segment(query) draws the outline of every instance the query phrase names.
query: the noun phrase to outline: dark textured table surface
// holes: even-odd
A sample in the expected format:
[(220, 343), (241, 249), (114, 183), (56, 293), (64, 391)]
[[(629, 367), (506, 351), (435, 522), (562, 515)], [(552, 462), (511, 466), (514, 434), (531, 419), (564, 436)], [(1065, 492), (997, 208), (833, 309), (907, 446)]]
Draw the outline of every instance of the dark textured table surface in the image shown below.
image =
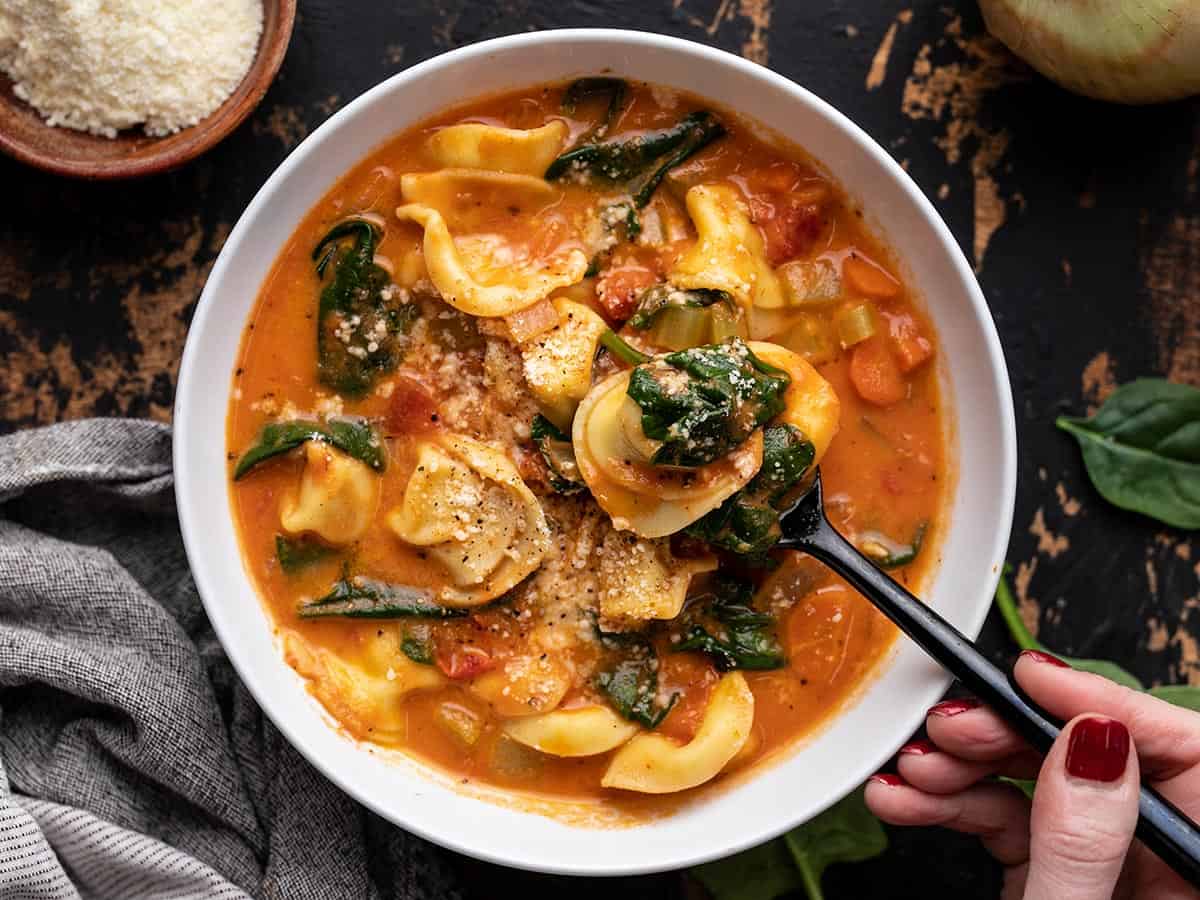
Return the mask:
[[(250, 120), (215, 150), (175, 173), (135, 183), (91, 184), (60, 180), (0, 159), (0, 399), (0, 427), (8, 430), (88, 415), (170, 417), (174, 383), (190, 316), (211, 265), (233, 223), (270, 172), (305, 135), (345, 102), (394, 72), (455, 46), (517, 31), (566, 26), (619, 26), (679, 35), (744, 54), (803, 84), (850, 115), (897, 158), (931, 197), (976, 267), (1001, 335), (1012, 379), (1021, 451), (1016, 516), (1009, 554), (1023, 611), (1047, 645), (1062, 652), (1115, 659), (1149, 682), (1200, 680), (1200, 558), (1187, 535), (1106, 506), (1085, 479), (1077, 448), (1052, 426), (1059, 412), (1086, 410), (1117, 382), (1152, 373), (1200, 385), (1200, 102), (1128, 110), (1073, 97), (1034, 75), (985, 34), (976, 6), (846, 0), (817, 4), (763, 0), (418, 0), (400, 5), (304, 0), (282, 73)], [(892, 831), (892, 849), (876, 862), (829, 870), (829, 898), (996, 897), (1000, 873), (973, 841), (940, 831)], [(548, 898), (567, 887), (576, 897), (611, 896), (613, 883), (544, 878), (462, 861), (477, 897), (494, 897), (511, 890)], [(625, 880), (617, 889), (629, 897), (681, 897), (696, 889), (677, 875)], [(981, 643), (1000, 662), (1013, 652), (994, 617)]]

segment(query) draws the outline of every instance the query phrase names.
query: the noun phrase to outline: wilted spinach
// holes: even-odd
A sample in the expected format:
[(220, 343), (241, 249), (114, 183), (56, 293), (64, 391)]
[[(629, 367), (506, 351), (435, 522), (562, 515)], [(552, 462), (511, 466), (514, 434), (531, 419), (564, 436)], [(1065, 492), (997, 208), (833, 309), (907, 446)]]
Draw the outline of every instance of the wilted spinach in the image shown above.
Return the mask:
[(581, 145), (566, 152), (551, 163), (544, 176), (552, 182), (574, 171), (596, 180), (624, 185), (632, 200), (634, 207), (639, 209), (645, 206), (668, 171), (726, 133), (724, 126), (709, 111), (699, 111), (689, 115), (672, 127), (648, 132), (627, 138)]
[(256, 442), (239, 460), (234, 471), (234, 481), (241, 478), (262, 462), (290, 451), (311, 440), (326, 442), (350, 456), (366, 464), (379, 473), (384, 470), (386, 456), (383, 442), (366, 420), (345, 418), (330, 420), (323, 424), (304, 420), (270, 423), (264, 426)]
[(764, 554), (780, 539), (779, 513), (775, 505), (807, 474), (813, 462), (815, 451), (812, 445), (795, 426), (788, 424), (766, 426), (763, 433), (764, 443), (762, 468), (749, 484), (718, 507), (685, 529), (686, 534), (740, 555), (755, 557)]
[(825, 900), (820, 880), (828, 866), (840, 862), (859, 862), (879, 856), (888, 848), (887, 836), (881, 824), (868, 809), (863, 798), (863, 789), (859, 788), (834, 806), (776, 840), (728, 858), (693, 868), (691, 872), (717, 900), (772, 900), (801, 889), (809, 900)]
[(791, 381), (786, 372), (760, 361), (739, 337), (724, 342), (671, 353), (637, 366), (631, 375), (627, 393), (642, 410), (641, 426), (645, 436), (662, 442), (652, 461), (656, 465), (694, 467), (709, 464), (741, 445), (759, 427), (784, 409), (784, 394)]
[[(374, 262), (377, 236), (374, 225), (363, 219), (348, 219), (334, 226), (316, 246), (312, 254), (318, 277), (323, 278), (328, 267), (333, 264), (333, 278), (322, 290), (318, 306), (317, 332), (318, 376), (321, 382), (339, 392), (351, 396), (362, 396), (380, 374), (393, 370), (402, 358), (404, 337), (419, 314), (416, 304), (401, 302), (400, 289), (391, 287), (389, 274)], [(345, 238), (353, 238), (353, 244), (345, 245)]]
[(786, 664), (786, 658), (775, 634), (776, 621), (773, 616), (753, 608), (753, 584), (728, 576), (717, 576), (708, 591), (693, 598), (684, 617), (685, 630), (678, 642), (673, 644), (674, 652), (697, 651), (708, 654), (719, 671), (725, 672), (736, 669), (755, 670), (768, 670), (780, 668)]
[(420, 617), (444, 619), (466, 616), (467, 610), (442, 606), (433, 601), (432, 592), (427, 589), (391, 584), (362, 576), (343, 575), (323, 598), (301, 605), (297, 611), (301, 618), (335, 617), (354, 618), (397, 618)]
[(294, 574), (333, 555), (336, 551), (332, 548), (307, 537), (291, 538), (277, 533), (275, 540), (276, 557), (281, 569), (288, 574)]
[(928, 522), (921, 522), (917, 527), (911, 541), (907, 544), (900, 544), (879, 531), (869, 531), (863, 534), (860, 541), (860, 549), (880, 569), (891, 569), (911, 564), (919, 555), (928, 526)]
[(732, 298), (726, 291), (707, 289), (697, 289), (685, 290), (665, 284), (660, 284), (647, 289), (640, 297), (637, 308), (627, 324), (638, 330), (644, 330), (650, 327), (658, 316), (669, 308), (706, 308), (717, 303), (726, 303), (732, 310)]
[(413, 628), (406, 628), (401, 638), (401, 650), (404, 655), (414, 662), (424, 665), (432, 665), (434, 661), (434, 653), (433, 644), (428, 626), (420, 625)]
[(600, 344), (613, 356), (627, 365), (635, 366), (649, 361), (652, 357), (638, 350), (618, 336), (615, 332), (610, 329), (604, 332), (600, 338)]
[(548, 470), (550, 486), (559, 494), (573, 494), (586, 490), (586, 486), (579, 472), (570, 438), (543, 416), (538, 414), (531, 423), (531, 438)]
[(627, 83), (621, 79), (606, 77), (588, 77), (574, 80), (565, 90), (561, 104), (562, 113), (573, 115), (581, 103), (592, 97), (602, 97), (607, 96), (609, 100), (604, 119), (598, 126), (585, 134), (584, 139), (603, 136), (613, 125), (624, 106), (627, 89)]
[(1059, 417), (1057, 427), (1073, 435), (1079, 442), (1090, 479), (1102, 496), (1118, 507), (1138, 512), (1183, 529), (1200, 529), (1200, 390), (1160, 379), (1138, 379), (1115, 390), (1091, 419)]
[(648, 729), (656, 728), (671, 710), (678, 699), (678, 693), (673, 694), (664, 705), (658, 703), (657, 655), (652, 643), (643, 635), (634, 632), (624, 633), (603, 632), (597, 625), (596, 634), (601, 644), (615, 656), (615, 662), (597, 676), (596, 685), (619, 715)]

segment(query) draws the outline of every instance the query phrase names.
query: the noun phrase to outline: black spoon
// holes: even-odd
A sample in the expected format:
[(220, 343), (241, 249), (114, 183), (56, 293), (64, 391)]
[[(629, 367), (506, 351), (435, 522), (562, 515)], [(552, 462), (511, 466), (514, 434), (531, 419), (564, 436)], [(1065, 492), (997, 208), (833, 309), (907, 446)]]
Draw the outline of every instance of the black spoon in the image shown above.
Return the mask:
[[(983, 656), (963, 634), (878, 568), (833, 527), (824, 514), (819, 470), (811, 486), (781, 516), (783, 537), (776, 547), (806, 552), (839, 574), (940, 664), (1014, 728), (1038, 751), (1045, 754), (1061, 731), (1061, 725), (1026, 698), (1012, 679)], [(1192, 886), (1200, 887), (1200, 828), (1152, 788), (1143, 784), (1140, 789), (1137, 837)]]

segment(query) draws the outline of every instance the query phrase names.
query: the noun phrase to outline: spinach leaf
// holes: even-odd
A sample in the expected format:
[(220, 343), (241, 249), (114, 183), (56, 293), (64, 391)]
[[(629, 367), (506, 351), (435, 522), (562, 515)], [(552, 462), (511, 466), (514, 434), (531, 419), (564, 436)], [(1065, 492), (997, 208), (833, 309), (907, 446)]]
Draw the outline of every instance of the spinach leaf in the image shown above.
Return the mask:
[(600, 344), (612, 355), (625, 364), (635, 366), (649, 361), (652, 357), (638, 350), (619, 337), (616, 333), (609, 329), (600, 336)]
[(651, 461), (656, 465), (695, 467), (711, 463), (742, 444), (754, 430), (783, 410), (785, 392), (791, 381), (786, 372), (760, 361), (739, 337), (719, 343), (671, 353), (637, 366), (632, 373), (626, 394), (642, 409), (642, 430), (647, 437), (663, 442)]
[(813, 446), (796, 427), (789, 424), (769, 425), (764, 430), (764, 447), (762, 468), (748, 485), (717, 508), (683, 530), (686, 534), (743, 556), (760, 557), (780, 539), (779, 514), (775, 505), (809, 472), (815, 453)]
[[(405, 292), (391, 285), (388, 273), (374, 262), (377, 236), (374, 225), (363, 219), (348, 219), (334, 226), (316, 246), (312, 254), (318, 276), (322, 278), (332, 262), (334, 269), (333, 279), (322, 289), (319, 301), (317, 327), (318, 377), (322, 383), (343, 394), (356, 397), (366, 393), (380, 374), (393, 371), (402, 358), (404, 337), (419, 314), (416, 304), (401, 302)], [(342, 240), (353, 237), (353, 244), (344, 248)]]
[(928, 526), (928, 522), (921, 522), (917, 527), (911, 542), (906, 545), (897, 543), (885, 534), (877, 531), (868, 531), (861, 536), (860, 549), (877, 567), (887, 570), (900, 567), (914, 562), (920, 552)]
[[(995, 596), (995, 603), (1013, 639), (1022, 650), (1032, 649), (1050, 653), (1048, 649), (1034, 638), (1022, 620), (1006, 578), (1010, 568), (1006, 566), (997, 585)], [(1106, 660), (1079, 658), (1075, 658), (1054, 654), (1058, 658), (1075, 669), (1095, 673), (1124, 686), (1140, 691), (1144, 689), (1142, 684), (1138, 678), (1116, 664)]]
[(282, 570), (289, 575), (300, 571), (336, 553), (334, 549), (311, 539), (305, 538), (290, 538), (278, 533), (275, 538), (276, 557)]
[(641, 331), (649, 328), (662, 312), (669, 308), (706, 308), (717, 303), (724, 303), (733, 309), (731, 296), (726, 291), (706, 289), (685, 290), (666, 284), (659, 284), (649, 288), (639, 297), (638, 307), (627, 323), (632, 327)]
[(607, 96), (609, 101), (604, 120), (598, 127), (587, 133), (584, 137), (602, 136), (612, 127), (624, 105), (627, 88), (625, 80), (609, 77), (586, 77), (577, 80), (568, 85), (561, 102), (562, 113), (573, 116), (579, 104), (594, 96)]
[(840, 862), (859, 862), (879, 856), (888, 848), (887, 836), (880, 822), (870, 813), (863, 798), (861, 787), (823, 813), (772, 842), (725, 859), (702, 865), (690, 871), (711, 892), (715, 900), (770, 900), (801, 889), (809, 900), (825, 900), (820, 881), (827, 866)]
[(401, 650), (404, 655), (414, 662), (424, 665), (432, 665), (434, 661), (434, 651), (429, 626), (419, 625), (403, 631), (401, 642)]
[(255, 444), (245, 452), (235, 467), (233, 478), (237, 481), (262, 462), (288, 452), (311, 440), (326, 442), (350, 456), (366, 464), (377, 472), (383, 472), (386, 455), (382, 440), (364, 419), (343, 418), (330, 420), (323, 424), (304, 420), (270, 423), (264, 426)]
[(1200, 712), (1200, 687), (1188, 685), (1163, 685), (1148, 689), (1147, 693), (1155, 697), (1180, 707)]
[[(681, 640), (673, 644), (673, 652), (694, 650), (708, 654), (718, 670), (724, 672), (736, 669), (755, 670), (769, 670), (784, 667), (787, 659), (774, 633), (775, 621), (774, 616), (754, 610), (752, 603), (753, 586), (747, 582), (727, 576), (717, 576), (710, 590), (694, 598), (684, 619), (690, 623)], [(718, 635), (714, 636), (705, 625), (696, 620), (715, 620)]]
[(726, 133), (724, 126), (709, 111), (699, 111), (691, 114), (670, 128), (651, 131), (628, 138), (598, 143), (587, 143), (572, 149), (555, 159), (545, 171), (546, 180), (553, 181), (572, 173), (605, 182), (625, 184), (636, 209), (644, 207), (667, 172), (710, 143)]
[(427, 589), (387, 583), (362, 576), (351, 577), (345, 574), (323, 598), (300, 605), (297, 612), (301, 618), (335, 617), (358, 618), (396, 618), (419, 617), (444, 619), (465, 616), (468, 610), (442, 606), (432, 601), (432, 592)]
[(596, 624), (595, 631), (602, 646), (616, 654), (616, 663), (596, 677), (596, 685), (619, 715), (648, 729), (656, 728), (671, 710), (680, 696), (674, 693), (664, 705), (658, 705), (658, 661), (654, 647), (644, 635), (633, 632), (604, 632)]
[(1200, 529), (1200, 390), (1159, 379), (1138, 379), (1117, 389), (1091, 419), (1059, 417), (1057, 427), (1073, 435), (1079, 442), (1090, 479), (1102, 496), (1118, 507), (1142, 513), (1182, 529)]
[(556, 492), (562, 494), (573, 494), (586, 490), (586, 486), (579, 472), (570, 438), (543, 416), (538, 414), (531, 423), (531, 437), (549, 472), (549, 484)]

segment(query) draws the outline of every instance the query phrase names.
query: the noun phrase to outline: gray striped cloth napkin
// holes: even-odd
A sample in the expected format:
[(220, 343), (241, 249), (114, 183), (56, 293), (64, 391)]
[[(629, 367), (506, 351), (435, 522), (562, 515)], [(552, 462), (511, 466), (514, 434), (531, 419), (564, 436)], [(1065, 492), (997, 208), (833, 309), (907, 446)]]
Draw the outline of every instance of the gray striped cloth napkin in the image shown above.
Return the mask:
[(136, 900), (140, 898), (396, 898), (400, 900), (452, 900), (460, 895), (446, 862), (452, 857), (366, 812), (316, 772), (275, 730), (237, 679), (208, 625), (189, 573), (175, 519), (169, 428), (158, 423), (111, 419), (74, 422), (0, 436), (0, 898), (7, 900)]

